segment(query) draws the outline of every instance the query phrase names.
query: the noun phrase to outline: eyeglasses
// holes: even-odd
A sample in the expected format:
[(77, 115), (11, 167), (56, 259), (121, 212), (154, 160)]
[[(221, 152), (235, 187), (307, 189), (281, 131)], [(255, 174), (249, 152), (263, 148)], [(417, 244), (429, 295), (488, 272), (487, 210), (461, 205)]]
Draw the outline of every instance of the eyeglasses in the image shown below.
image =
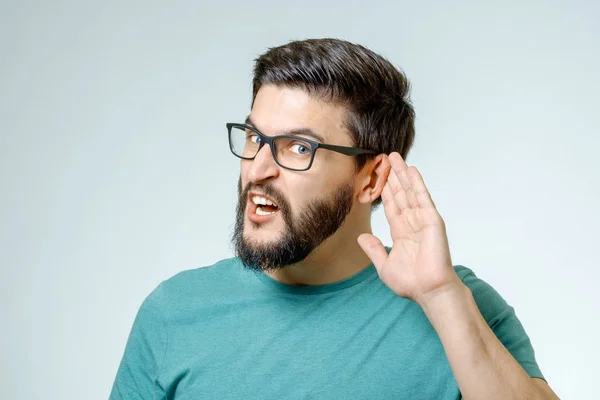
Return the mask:
[(375, 154), (375, 151), (353, 147), (340, 146), (321, 143), (298, 136), (292, 135), (266, 136), (255, 128), (246, 124), (231, 123), (227, 123), (230, 149), (233, 154), (238, 157), (245, 160), (253, 160), (258, 153), (265, 144), (269, 144), (275, 162), (280, 166), (287, 169), (297, 171), (306, 171), (312, 166), (316, 150), (320, 148), (329, 150), (350, 156), (362, 154)]

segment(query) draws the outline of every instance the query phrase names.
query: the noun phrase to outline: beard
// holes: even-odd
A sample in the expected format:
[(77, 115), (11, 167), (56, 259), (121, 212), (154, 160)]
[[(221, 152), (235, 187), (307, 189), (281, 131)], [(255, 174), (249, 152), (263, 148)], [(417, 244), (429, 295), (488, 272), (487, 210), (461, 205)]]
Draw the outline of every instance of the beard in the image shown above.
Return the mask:
[[(239, 257), (245, 267), (257, 271), (271, 271), (295, 264), (303, 260), (317, 247), (338, 230), (351, 210), (353, 202), (353, 187), (347, 182), (331, 195), (326, 198), (315, 199), (297, 213), (299, 217), (292, 214), (290, 205), (285, 196), (270, 184), (262, 184), (258, 185), (250, 183), (242, 191), (241, 178), (238, 183), (238, 203), (236, 211), (236, 221), (232, 241), (234, 245), (236, 256)], [(279, 207), (278, 211), (284, 222), (284, 230), (279, 238), (265, 243), (254, 243), (244, 237), (245, 213), (249, 192), (253, 189), (258, 189), (273, 199)], [(260, 229), (260, 223), (249, 222), (256, 228)]]

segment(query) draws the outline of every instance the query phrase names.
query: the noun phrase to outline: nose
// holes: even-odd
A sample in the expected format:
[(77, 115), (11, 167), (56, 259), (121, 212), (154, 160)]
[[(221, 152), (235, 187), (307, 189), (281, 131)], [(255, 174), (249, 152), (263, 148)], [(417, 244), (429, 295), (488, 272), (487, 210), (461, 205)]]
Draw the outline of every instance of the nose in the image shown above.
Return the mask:
[(279, 173), (279, 167), (275, 161), (269, 145), (265, 144), (258, 152), (253, 160), (249, 160), (250, 166), (248, 172), (248, 178), (250, 182), (257, 183), (277, 177)]

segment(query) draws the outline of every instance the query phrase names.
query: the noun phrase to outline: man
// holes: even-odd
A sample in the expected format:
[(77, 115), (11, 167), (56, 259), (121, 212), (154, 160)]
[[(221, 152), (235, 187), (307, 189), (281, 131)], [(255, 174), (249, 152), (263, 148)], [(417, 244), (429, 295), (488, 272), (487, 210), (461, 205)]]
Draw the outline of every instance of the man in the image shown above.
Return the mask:
[[(404, 163), (414, 138), (414, 110), (409, 102), (409, 81), (385, 59), (361, 46), (339, 40), (324, 39), (292, 42), (269, 50), (255, 61), (251, 112), (244, 122), (227, 123), (230, 151), (241, 159), (237, 216), (233, 240), (237, 256), (208, 267), (183, 272), (160, 284), (145, 300), (136, 317), (111, 394), (111, 399), (458, 399), (556, 399), (537, 366), (530, 341), (514, 313), (497, 292), (462, 265), (453, 267), (443, 222), (417, 169)], [(382, 202), (391, 229), (392, 247), (387, 248), (371, 234), (370, 218), (373, 207)]]

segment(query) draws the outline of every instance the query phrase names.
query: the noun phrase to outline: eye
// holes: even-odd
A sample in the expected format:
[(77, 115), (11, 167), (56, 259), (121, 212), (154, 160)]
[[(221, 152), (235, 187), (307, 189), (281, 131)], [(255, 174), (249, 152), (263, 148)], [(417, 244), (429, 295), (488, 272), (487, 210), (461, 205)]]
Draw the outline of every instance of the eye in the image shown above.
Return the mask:
[(260, 140), (261, 141), (259, 136), (253, 132), (249, 132), (246, 134), (246, 138), (248, 142), (249, 141), (255, 144), (260, 144)]
[(310, 154), (311, 150), (311, 148), (307, 145), (303, 143), (295, 143), (290, 146), (290, 150), (295, 153), (299, 155), (305, 155)]

